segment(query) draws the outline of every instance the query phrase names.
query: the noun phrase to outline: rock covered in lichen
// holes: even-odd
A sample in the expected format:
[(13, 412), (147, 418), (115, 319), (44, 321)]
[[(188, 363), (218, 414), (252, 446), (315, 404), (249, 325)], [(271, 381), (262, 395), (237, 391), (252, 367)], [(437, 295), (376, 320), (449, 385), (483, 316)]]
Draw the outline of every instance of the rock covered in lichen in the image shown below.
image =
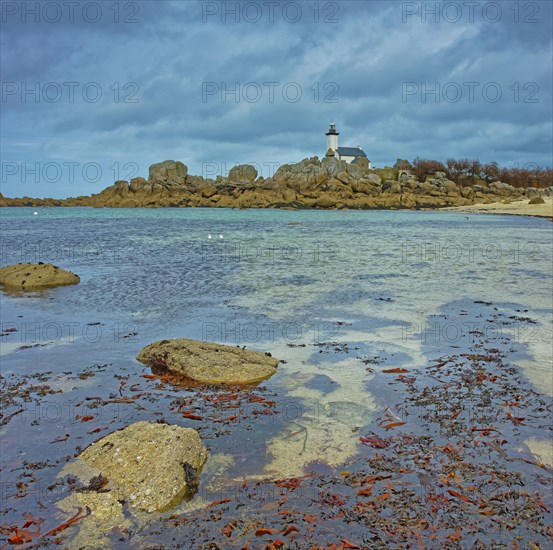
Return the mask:
[(276, 373), (277, 367), (279, 361), (268, 354), (220, 344), (199, 341), (188, 339), (174, 339), (158, 341), (144, 348), (137, 356), (137, 360), (152, 367), (162, 368), (179, 373), (193, 380), (204, 383), (241, 384), (255, 383), (268, 378)]
[(42, 289), (76, 284), (80, 282), (79, 276), (69, 271), (62, 269), (55, 265), (42, 263), (35, 264), (29, 263), (21, 263), (19, 264), (14, 264), (0, 268), (0, 284), (7, 289), (14, 290), (42, 290)]
[(117, 495), (111, 492), (81, 492), (72, 494), (58, 503), (58, 508), (66, 514), (73, 515), (79, 509), (88, 510), (89, 514), (77, 524), (78, 531), (71, 540), (71, 548), (104, 549), (111, 547), (110, 531), (114, 529), (129, 530), (133, 524), (123, 511), (123, 506), (117, 499)]
[(131, 507), (150, 512), (170, 509), (196, 492), (200, 472), (209, 455), (196, 430), (177, 426), (141, 421), (112, 433), (89, 446), (78, 458), (107, 479), (107, 484), (102, 490), (108, 490)]

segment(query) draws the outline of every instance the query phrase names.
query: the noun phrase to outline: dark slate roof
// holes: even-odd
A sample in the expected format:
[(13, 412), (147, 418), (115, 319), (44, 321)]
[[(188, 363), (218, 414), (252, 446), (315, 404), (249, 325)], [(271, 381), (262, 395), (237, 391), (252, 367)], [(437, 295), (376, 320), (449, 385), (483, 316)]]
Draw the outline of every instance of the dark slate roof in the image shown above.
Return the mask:
[(365, 156), (367, 156), (364, 151), (355, 147), (337, 147), (336, 152), (341, 156), (367, 157)]

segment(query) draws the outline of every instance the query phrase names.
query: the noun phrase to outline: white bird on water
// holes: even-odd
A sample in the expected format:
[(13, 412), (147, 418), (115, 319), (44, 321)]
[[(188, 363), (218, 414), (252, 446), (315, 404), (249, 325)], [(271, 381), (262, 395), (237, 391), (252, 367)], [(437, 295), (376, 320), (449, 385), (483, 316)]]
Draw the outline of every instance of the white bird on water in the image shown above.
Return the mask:
[(212, 239), (211, 234), (208, 234), (208, 240), (211, 240)]
[(219, 239), (224, 239), (223, 234), (220, 234), (219, 237)]
[(33, 215), (36, 215), (34, 216), (38, 215), (38, 213), (36, 210), (34, 213), (33, 211)]

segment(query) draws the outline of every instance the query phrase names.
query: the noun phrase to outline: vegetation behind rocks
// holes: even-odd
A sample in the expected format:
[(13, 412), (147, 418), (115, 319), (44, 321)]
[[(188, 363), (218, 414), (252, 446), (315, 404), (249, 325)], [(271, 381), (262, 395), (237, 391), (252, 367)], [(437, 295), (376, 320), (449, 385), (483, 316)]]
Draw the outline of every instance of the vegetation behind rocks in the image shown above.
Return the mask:
[(553, 184), (553, 168), (542, 168), (530, 164), (526, 167), (521, 168), (515, 167), (509, 168), (499, 166), (496, 162), (482, 163), (476, 159), (448, 159), (445, 164), (440, 161), (416, 158), (412, 164), (412, 171), (419, 181), (424, 181), (427, 176), (439, 172), (444, 172), (450, 180), (459, 185), (468, 186), (476, 184), (486, 185), (497, 180), (516, 188), (547, 188)]

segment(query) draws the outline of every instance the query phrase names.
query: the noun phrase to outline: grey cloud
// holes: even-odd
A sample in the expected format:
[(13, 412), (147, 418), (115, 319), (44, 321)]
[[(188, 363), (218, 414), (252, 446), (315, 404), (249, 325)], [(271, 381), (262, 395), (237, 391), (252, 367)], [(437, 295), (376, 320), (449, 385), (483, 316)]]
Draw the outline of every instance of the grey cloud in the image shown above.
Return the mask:
[[(24, 162), (59, 160), (95, 161), (107, 166), (116, 160), (139, 163), (141, 175), (147, 175), (147, 164), (174, 157), (188, 164), (192, 173), (201, 173), (203, 162), (215, 162), (228, 167), (237, 162), (289, 162), (325, 152), (324, 130), (332, 118), (338, 125), (344, 145), (361, 143), (375, 165), (392, 164), (397, 157), (414, 158), (478, 157), (505, 163), (532, 161), (551, 166), (551, 75), (551, 2), (539, 2), (538, 23), (515, 22), (513, 12), (506, 9), (500, 21), (492, 24), (477, 15), (474, 21), (424, 23), (418, 14), (401, 21), (405, 5), (422, 7), (422, 2), (338, 2), (337, 23), (323, 23), (329, 2), (319, 2), (319, 23), (315, 22), (311, 3), (302, 3), (303, 17), (296, 23), (285, 22), (277, 9), (274, 23), (264, 14), (258, 23), (222, 21), (219, 14), (202, 21), (202, 2), (138, 2), (138, 24), (114, 23), (111, 11), (96, 24), (84, 21), (30, 24), (12, 18), (2, 25), (2, 83), (97, 82), (104, 94), (98, 104), (84, 101), (22, 102), (12, 97), (2, 103), (2, 158)], [(499, 82), (504, 96), (494, 104), (477, 95), (473, 103), (465, 96), (455, 103), (420, 95), (401, 96), (406, 82), (421, 85), (474, 82)], [(106, 172), (101, 181), (51, 185), (46, 182), (25, 185), (25, 194), (63, 196), (97, 192), (111, 182)], [(119, 101), (115, 103), (110, 85), (137, 82), (139, 103)], [(248, 82), (262, 89), (262, 97), (253, 102), (221, 92), (222, 85), (232, 89), (238, 82), (242, 91)], [(296, 103), (282, 97), (283, 85), (294, 82), (301, 86), (302, 98)], [(2, 193), (21, 196), (21, 183), (14, 179), (1, 182)], [(525, 103), (527, 82), (539, 84), (538, 103)], [(335, 103), (326, 101), (329, 82), (339, 86)], [(202, 84), (212, 82), (219, 92), (202, 98)], [(268, 82), (278, 82), (273, 102), (269, 100)], [(519, 82), (519, 100), (515, 102), (509, 86)], [(314, 95), (313, 85), (319, 85), (319, 98)]]

